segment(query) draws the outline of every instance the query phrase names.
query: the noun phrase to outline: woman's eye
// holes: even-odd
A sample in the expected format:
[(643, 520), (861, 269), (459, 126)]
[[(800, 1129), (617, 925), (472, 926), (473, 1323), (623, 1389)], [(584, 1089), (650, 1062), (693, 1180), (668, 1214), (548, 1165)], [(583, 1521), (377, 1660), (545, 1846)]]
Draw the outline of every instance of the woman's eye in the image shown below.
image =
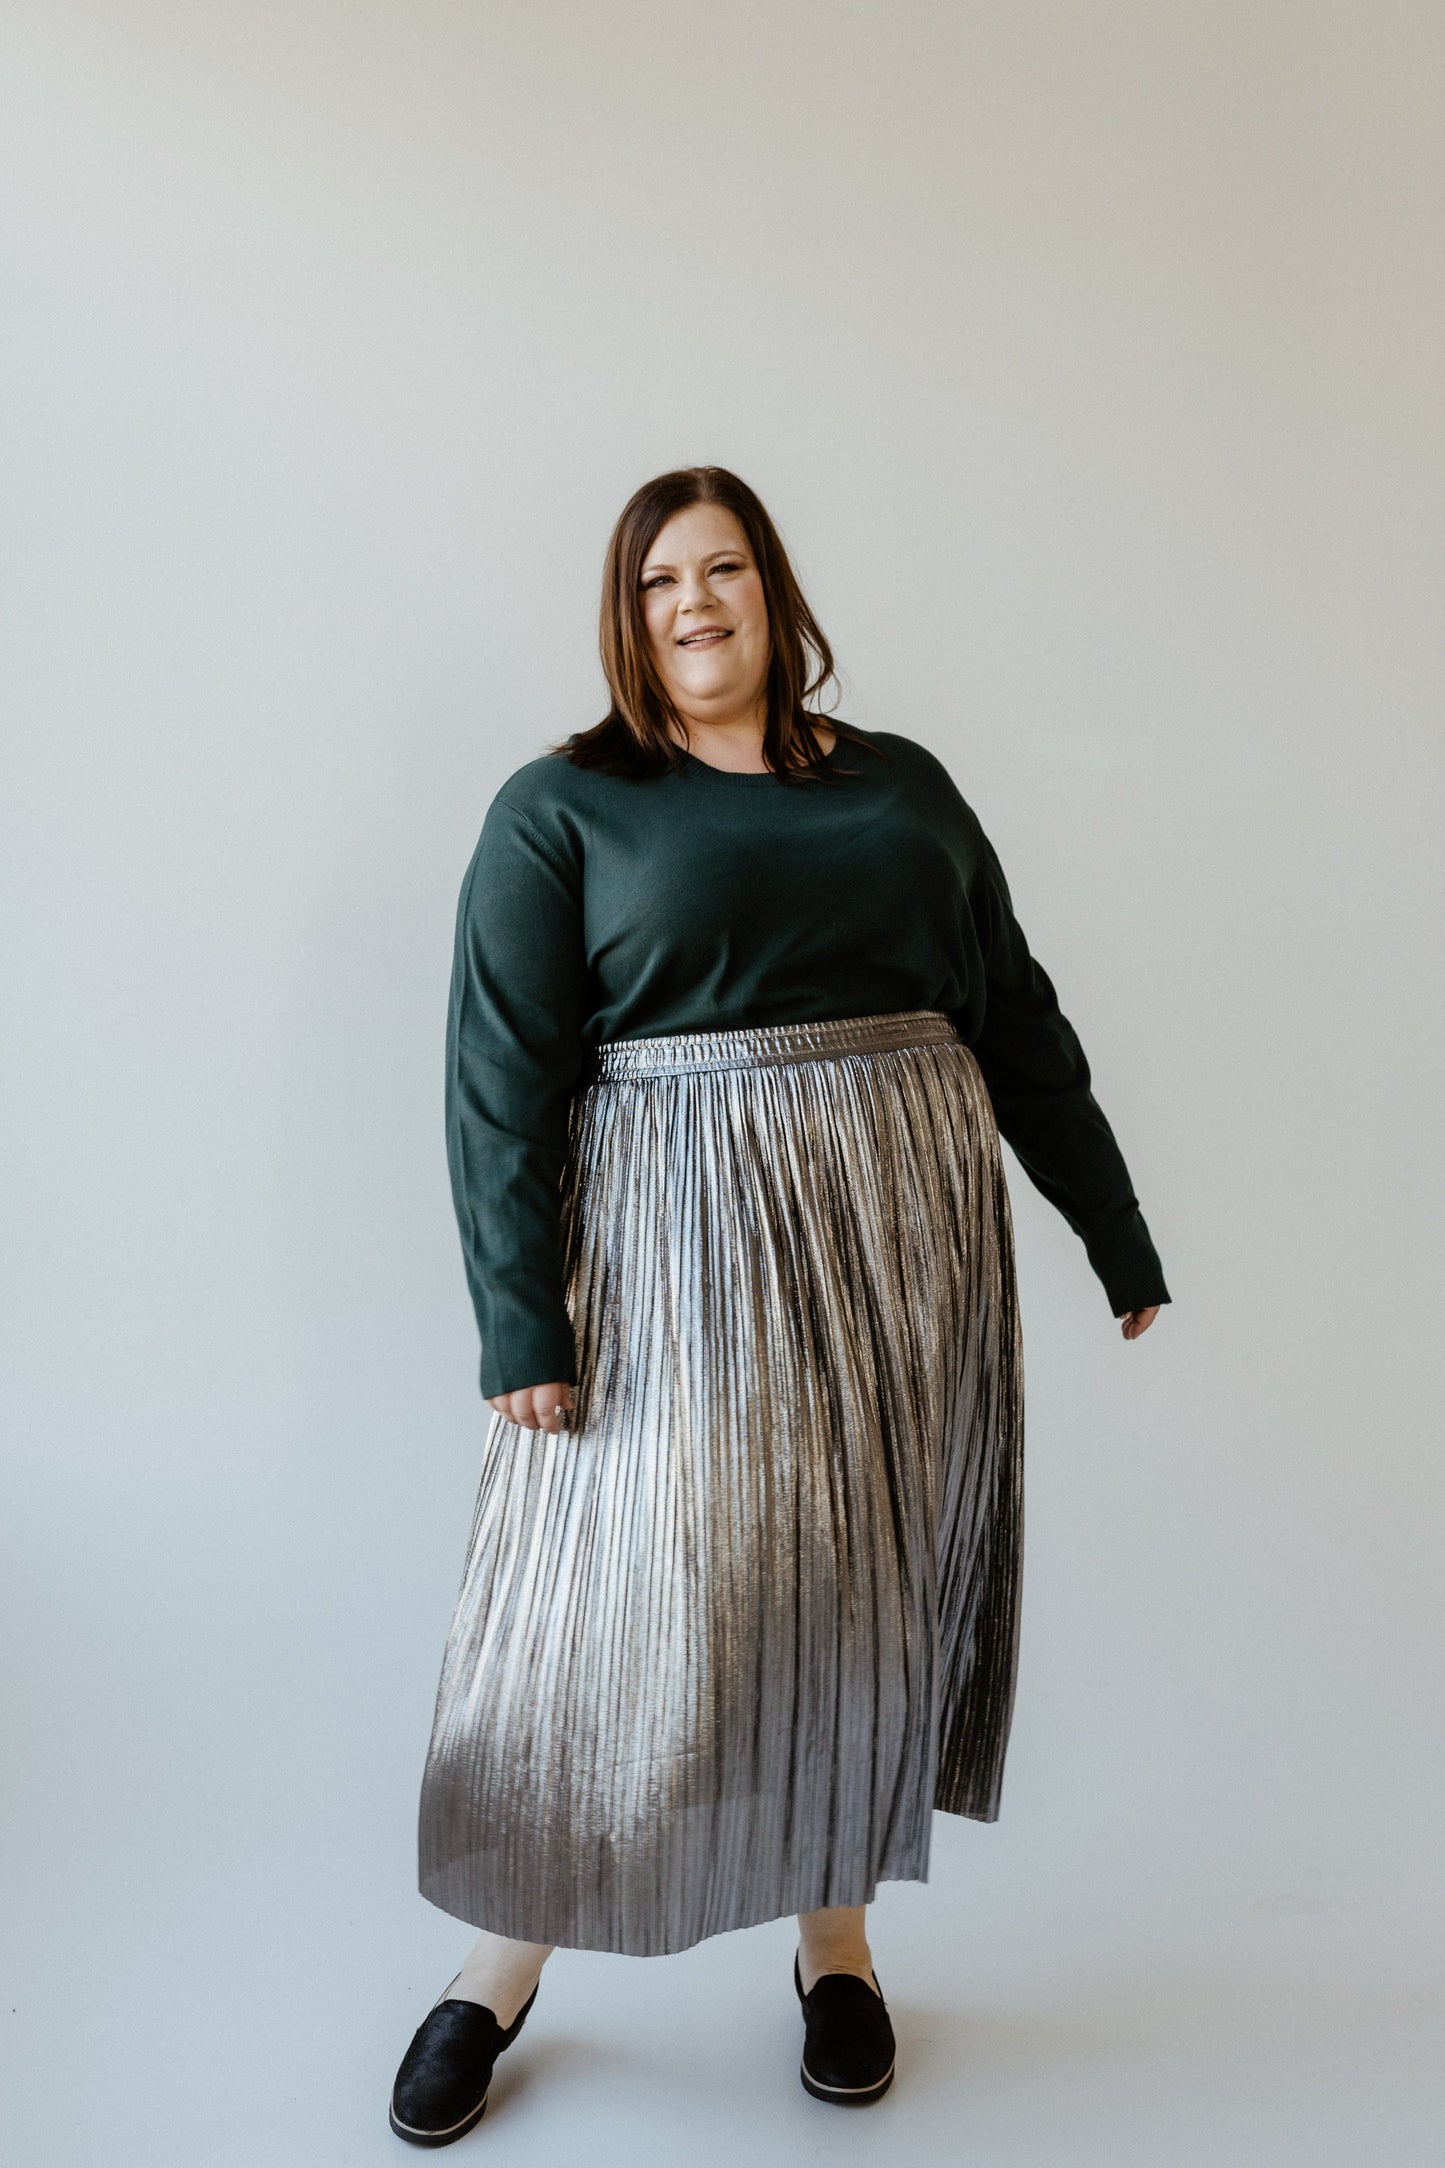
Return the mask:
[(656, 575), (642, 583), (644, 591), (664, 585), (669, 577), (669, 575)]

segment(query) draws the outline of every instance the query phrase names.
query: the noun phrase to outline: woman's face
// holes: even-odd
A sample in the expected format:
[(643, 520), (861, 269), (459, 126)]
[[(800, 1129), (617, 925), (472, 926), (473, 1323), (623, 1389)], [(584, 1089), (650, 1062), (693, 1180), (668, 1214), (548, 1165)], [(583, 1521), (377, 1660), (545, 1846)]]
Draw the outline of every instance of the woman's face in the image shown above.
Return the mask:
[(762, 700), (771, 652), (767, 611), (761, 576), (736, 516), (716, 504), (699, 503), (674, 515), (660, 530), (641, 570), (643, 613), (650, 649), (661, 683), (680, 715), (689, 721), (719, 724), (754, 717)]

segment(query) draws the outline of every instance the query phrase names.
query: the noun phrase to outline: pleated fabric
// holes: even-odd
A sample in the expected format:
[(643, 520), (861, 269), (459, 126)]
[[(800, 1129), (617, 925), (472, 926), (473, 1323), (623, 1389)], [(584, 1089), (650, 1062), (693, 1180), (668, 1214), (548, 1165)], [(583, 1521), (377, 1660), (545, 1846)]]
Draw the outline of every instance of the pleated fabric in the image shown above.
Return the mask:
[(491, 1415), (461, 1588), (444, 1655), (419, 1811), (420, 1890), (434, 1904), (476, 1926), (531, 1941), (644, 1955), (680, 1950), (719, 1932), (802, 1910), (868, 1902), (882, 1879), (927, 1879), (932, 1809), (995, 1820), (1014, 1693), (1022, 1535), (1022, 1363), (1009, 1204), (993, 1111), (976, 1062), (944, 1012), (919, 1011), (604, 1042), (572, 1101), (562, 1232), (579, 1370), (571, 1426), (552, 1436)]

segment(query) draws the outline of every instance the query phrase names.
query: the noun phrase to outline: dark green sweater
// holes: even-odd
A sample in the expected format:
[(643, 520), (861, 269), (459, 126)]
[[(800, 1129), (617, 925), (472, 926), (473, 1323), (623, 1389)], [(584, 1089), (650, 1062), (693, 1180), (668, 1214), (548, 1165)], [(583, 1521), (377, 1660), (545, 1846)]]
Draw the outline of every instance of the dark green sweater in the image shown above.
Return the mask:
[(886, 757), (837, 737), (828, 761), (842, 785), (722, 772), (687, 754), (683, 772), (637, 782), (580, 769), (552, 754), (518, 768), (493, 799), (461, 890), (446, 1037), (447, 1152), (466, 1268), (481, 1336), (483, 1396), (577, 1378), (575, 1346), (563, 1290), (559, 1199), (571, 1103), (589, 1046), (607, 1039), (933, 1008), (948, 1012), (979, 1063), (1003, 1134), (1032, 1180), (1081, 1237), (1115, 1314), (1170, 1299), (1121, 1152), (1091, 1091), (1088, 1061), (1013, 913), (1004, 874), (978, 820), (941, 762), (920, 744), (893, 732), (857, 732)]

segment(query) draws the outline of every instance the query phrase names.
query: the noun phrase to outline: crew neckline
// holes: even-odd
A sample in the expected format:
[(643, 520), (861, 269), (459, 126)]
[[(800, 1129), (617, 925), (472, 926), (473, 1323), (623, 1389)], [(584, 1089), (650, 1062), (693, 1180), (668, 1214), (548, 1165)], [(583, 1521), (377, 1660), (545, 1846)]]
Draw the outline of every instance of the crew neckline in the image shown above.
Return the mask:
[[(745, 784), (750, 785), (783, 784), (784, 778), (771, 769), (757, 771), (731, 771), (703, 761), (687, 748), (679, 748), (685, 761), (690, 767), (729, 785)], [(833, 746), (823, 757), (823, 765), (830, 768), (844, 743), (841, 735), (835, 735)]]

